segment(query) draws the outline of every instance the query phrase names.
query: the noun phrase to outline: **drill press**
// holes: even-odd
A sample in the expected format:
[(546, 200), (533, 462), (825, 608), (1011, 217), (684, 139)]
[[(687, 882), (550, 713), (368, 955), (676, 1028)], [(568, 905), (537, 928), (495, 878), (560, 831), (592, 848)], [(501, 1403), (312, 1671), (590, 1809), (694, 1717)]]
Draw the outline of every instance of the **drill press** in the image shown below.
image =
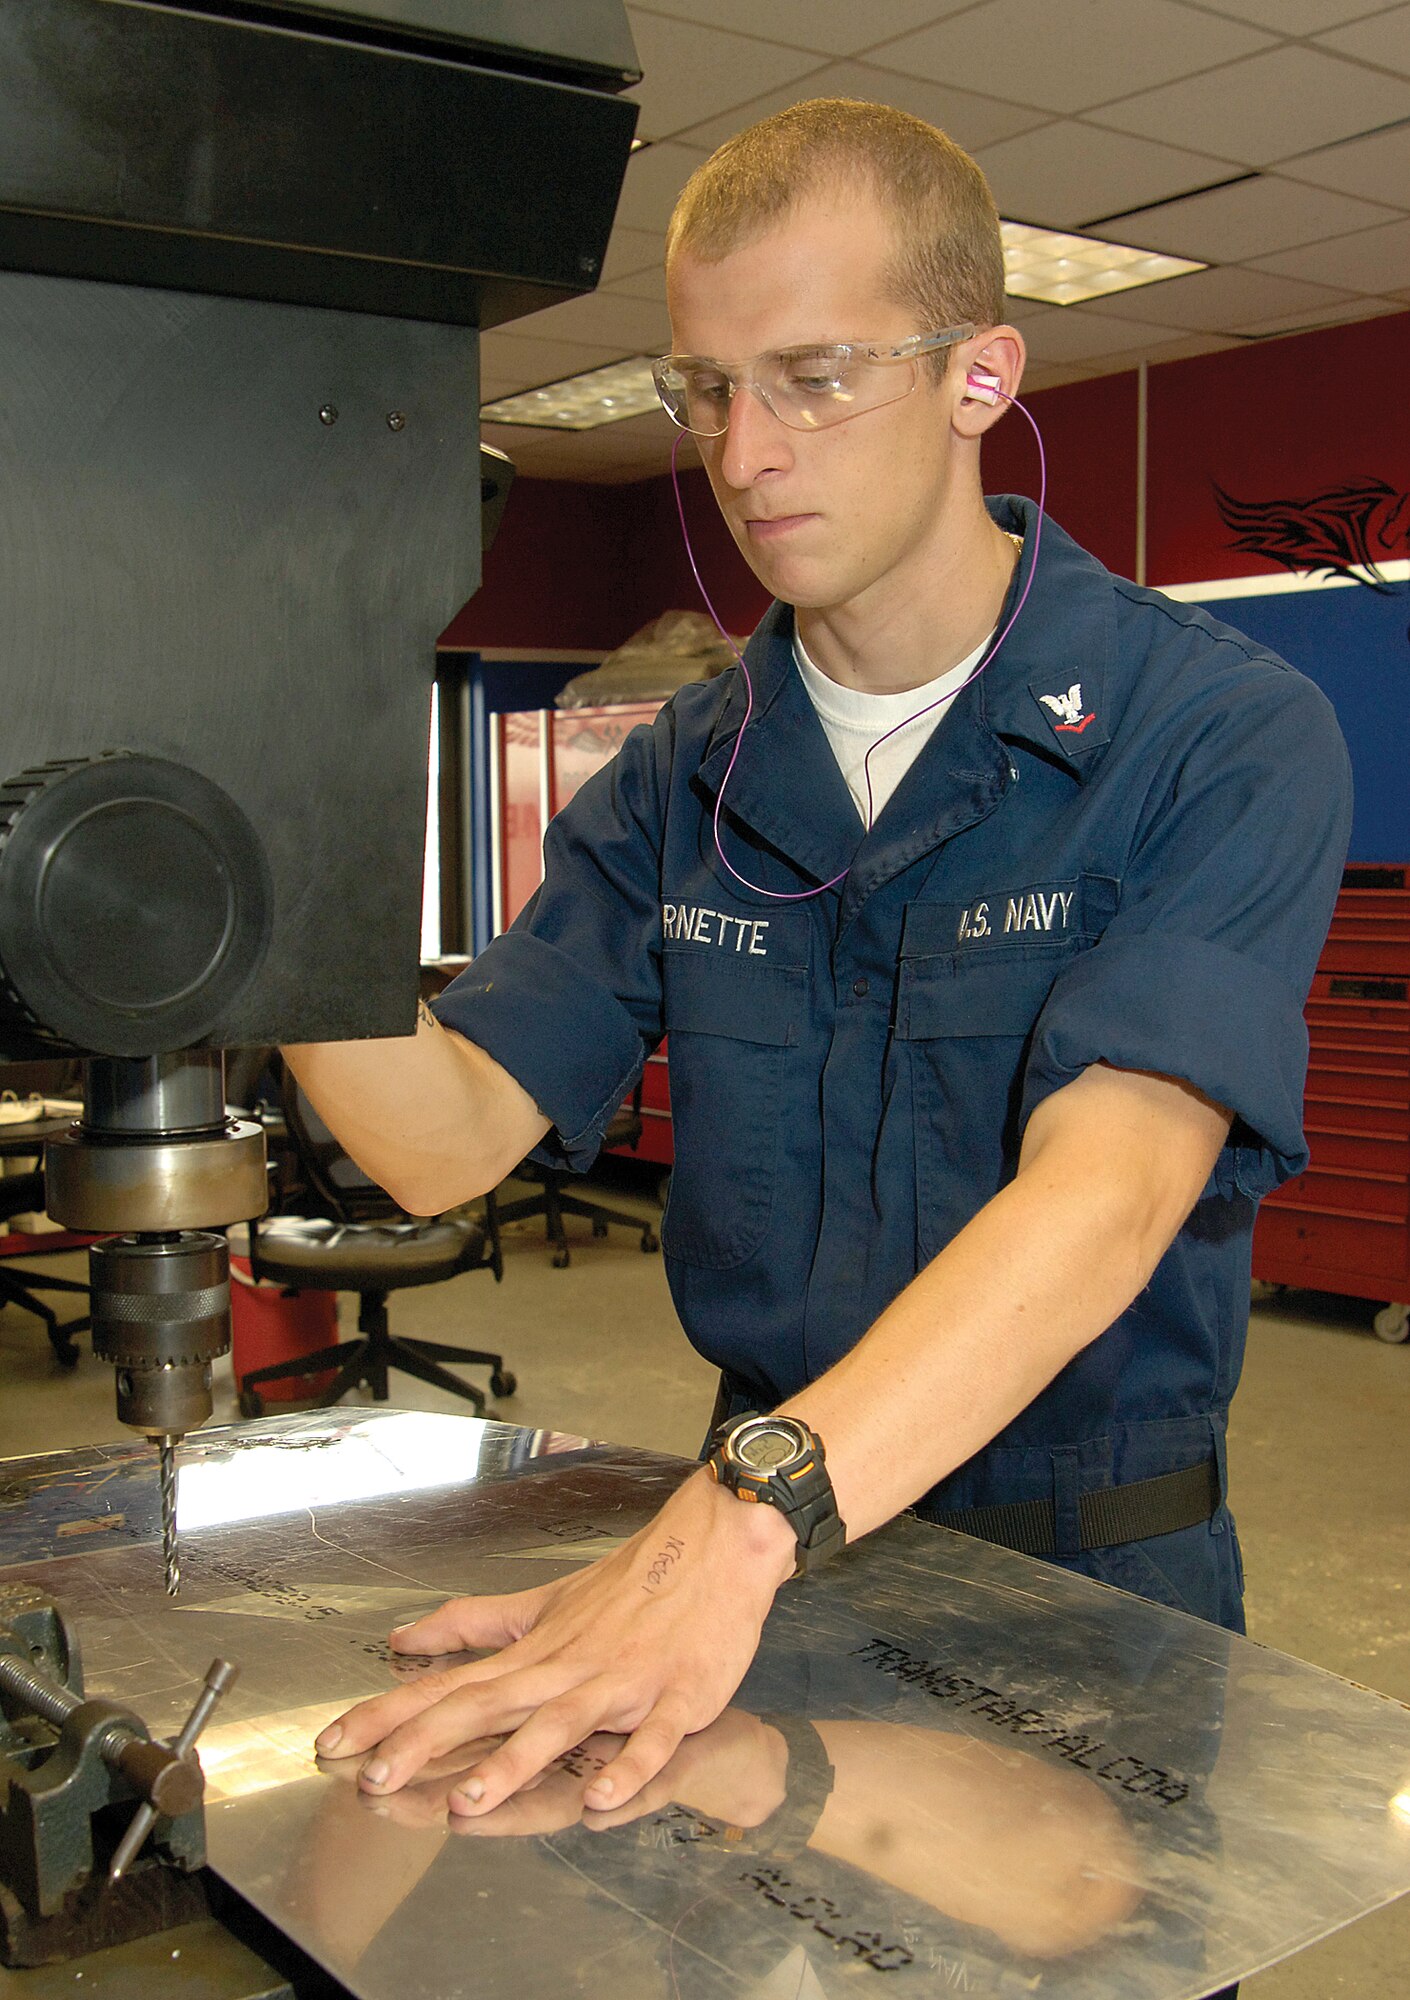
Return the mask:
[[(0, 1063), (78, 1053), (86, 1059), (85, 1109), (78, 1129), (49, 1148), (48, 1207), (58, 1221), (112, 1238), (92, 1253), (94, 1348), (117, 1368), (118, 1412), (161, 1453), (169, 1587), (176, 1583), (172, 1498), (175, 1440), (210, 1413), (209, 1364), (228, 1345), (225, 1227), (264, 1208), (260, 1134), (225, 1118), (220, 1050), (411, 1033), (414, 1028), (430, 700), (437, 633), (480, 584), (479, 511), (506, 483), (478, 450), (480, 332), (591, 290), (600, 274), (638, 109), (614, 94), (640, 77), (621, 0), (447, 8), (442, 0), (261, 1), (33, 0), (0, 10), (0, 381), (25, 385), (5, 406), (0, 515), (6, 756), (0, 766)], [(453, 680), (440, 710), (445, 743), (469, 740), (469, 689)]]
[(164, 1572), (167, 1594), (176, 1596), (180, 1581), (176, 1528), (175, 1449), (182, 1435), (212, 1415), (212, 1362), (230, 1347), (229, 1259), (220, 1226), (260, 1215), (266, 1206), (265, 1146), (261, 1126), (225, 1116), (223, 1053), (202, 1049), (144, 1059), (93, 1058), (86, 1065), (82, 1123), (46, 1147), (46, 1183), (49, 1212), (68, 1227), (112, 1236), (89, 1250), (93, 1351), (116, 1368), (117, 1416), (155, 1444), (159, 1451)]

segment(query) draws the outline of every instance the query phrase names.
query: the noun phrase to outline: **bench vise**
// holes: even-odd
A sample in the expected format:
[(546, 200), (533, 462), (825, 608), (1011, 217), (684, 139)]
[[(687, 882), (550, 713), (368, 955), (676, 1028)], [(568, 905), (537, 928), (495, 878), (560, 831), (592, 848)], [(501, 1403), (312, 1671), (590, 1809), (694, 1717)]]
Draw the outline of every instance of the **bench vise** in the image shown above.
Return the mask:
[(154, 1741), (138, 1714), (111, 1700), (85, 1697), (78, 1641), (58, 1605), (36, 1588), (20, 1583), (0, 1585), (0, 1963), (26, 1967), (63, 1960), (205, 1915), (204, 1776), (193, 1752), (194, 1738), (237, 1671), (225, 1661), (214, 1662), (189, 1720), (172, 1746)]

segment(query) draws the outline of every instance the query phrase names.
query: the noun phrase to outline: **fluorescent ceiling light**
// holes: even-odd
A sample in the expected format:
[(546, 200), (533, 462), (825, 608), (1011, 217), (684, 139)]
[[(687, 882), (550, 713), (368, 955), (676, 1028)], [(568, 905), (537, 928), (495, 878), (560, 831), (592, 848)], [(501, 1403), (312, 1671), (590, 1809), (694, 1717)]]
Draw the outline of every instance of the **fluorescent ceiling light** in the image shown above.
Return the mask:
[(584, 431), (661, 409), (648, 358), (637, 357), (613, 363), (539, 388), (527, 390), (482, 406), (481, 419), (488, 422), (576, 431)]
[(1079, 235), (1056, 232), (1039, 227), (1006, 221), (1001, 224), (1008, 291), (1015, 296), (1057, 305), (1067, 305), (1098, 298), (1207, 268), (1206, 264)]

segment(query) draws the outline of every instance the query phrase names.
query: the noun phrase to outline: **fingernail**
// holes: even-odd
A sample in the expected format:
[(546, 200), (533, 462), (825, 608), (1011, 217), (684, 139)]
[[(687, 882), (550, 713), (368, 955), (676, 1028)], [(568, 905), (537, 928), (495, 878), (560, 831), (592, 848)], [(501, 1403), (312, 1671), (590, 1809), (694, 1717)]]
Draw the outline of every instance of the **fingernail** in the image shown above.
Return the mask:
[(322, 1754), (331, 1754), (335, 1751), (343, 1736), (342, 1724), (334, 1723), (326, 1728), (315, 1740), (315, 1749)]
[(364, 1766), (360, 1774), (362, 1782), (371, 1786), (379, 1787), (385, 1784), (390, 1774), (390, 1767), (384, 1759), (373, 1759)]
[(391, 1635), (394, 1636), (405, 1632), (411, 1629), (419, 1621), (415, 1620), (409, 1620), (391, 1628)]
[(609, 1779), (601, 1779), (593, 1782), (586, 1790), (584, 1798), (609, 1799), (613, 1796), (614, 1790), (613, 1782)]
[(483, 1798), (485, 1788), (483, 1782), (477, 1779), (471, 1779), (456, 1790), (450, 1802), (453, 1810), (457, 1808), (457, 1802), (463, 1805), (472, 1805), (477, 1803)]

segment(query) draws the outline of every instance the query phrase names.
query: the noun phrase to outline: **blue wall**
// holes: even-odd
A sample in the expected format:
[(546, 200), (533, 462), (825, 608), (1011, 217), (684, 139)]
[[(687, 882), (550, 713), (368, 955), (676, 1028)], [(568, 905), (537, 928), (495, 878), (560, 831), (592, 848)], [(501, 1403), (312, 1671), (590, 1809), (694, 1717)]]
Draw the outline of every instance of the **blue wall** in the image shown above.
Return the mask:
[(1333, 702), (1351, 755), (1357, 794), (1350, 857), (1356, 861), (1410, 862), (1410, 591), (1402, 582), (1385, 595), (1363, 586), (1220, 598), (1205, 605), (1210, 614), (1272, 649), (1316, 682)]

